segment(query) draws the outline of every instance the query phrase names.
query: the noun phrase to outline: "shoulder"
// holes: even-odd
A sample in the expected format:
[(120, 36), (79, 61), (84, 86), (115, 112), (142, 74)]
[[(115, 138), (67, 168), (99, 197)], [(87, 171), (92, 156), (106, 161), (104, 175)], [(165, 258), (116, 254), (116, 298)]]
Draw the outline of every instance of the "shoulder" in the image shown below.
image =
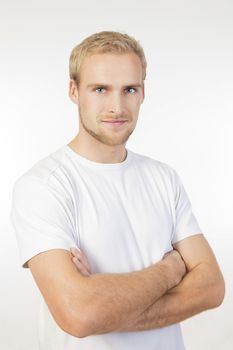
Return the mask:
[(64, 177), (65, 172), (64, 158), (63, 146), (57, 150), (34, 163), (31, 167), (19, 176), (15, 181), (13, 185), (13, 195), (19, 194), (21, 198), (27, 195), (31, 196), (38, 192), (48, 190), (53, 190), (64, 191), (65, 175)]
[(165, 181), (169, 181), (170, 182), (172, 186), (176, 187), (179, 182), (181, 181), (179, 175), (173, 166), (163, 161), (155, 159), (150, 156), (138, 153), (131, 151), (131, 156), (133, 159), (136, 166), (140, 168), (141, 171), (146, 171), (144, 172), (150, 173), (154, 176), (158, 176)]

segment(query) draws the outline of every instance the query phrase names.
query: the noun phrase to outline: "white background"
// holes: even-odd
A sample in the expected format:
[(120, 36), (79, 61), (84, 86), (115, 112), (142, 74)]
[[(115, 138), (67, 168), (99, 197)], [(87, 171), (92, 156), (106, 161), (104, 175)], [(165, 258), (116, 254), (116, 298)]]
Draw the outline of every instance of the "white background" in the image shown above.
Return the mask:
[(226, 297), (221, 307), (198, 315), (182, 323), (187, 350), (233, 350), (233, 271), (232, 253), (233, 233), (232, 205), (233, 191), (232, 142), (233, 52), (233, 2), (229, 0), (142, 1), (130, 0), (67, 1), (0, 0), (0, 157), (1, 163), (0, 202), (0, 346), (1, 350), (37, 350), (36, 339), (37, 335), (36, 320), (38, 309), (38, 292), (29, 270), (21, 269), (15, 237), (9, 222), (12, 187), (17, 178), (39, 160), (71, 140), (78, 132), (78, 116), (75, 107), (68, 98), (68, 62), (71, 49), (88, 35), (101, 30), (116, 30), (125, 32), (139, 40), (144, 48), (148, 63), (146, 83), (146, 97), (141, 109), (137, 126), (126, 145), (133, 151), (147, 155), (172, 165), (181, 176), (192, 203), (194, 212), (218, 259), (226, 280)]

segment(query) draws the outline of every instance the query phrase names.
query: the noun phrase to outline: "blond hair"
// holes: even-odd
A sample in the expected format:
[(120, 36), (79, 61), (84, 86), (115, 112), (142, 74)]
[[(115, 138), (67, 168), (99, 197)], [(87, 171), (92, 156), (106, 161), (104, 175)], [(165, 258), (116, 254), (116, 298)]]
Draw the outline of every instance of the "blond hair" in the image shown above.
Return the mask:
[(80, 80), (80, 69), (83, 62), (86, 56), (91, 54), (100, 53), (109, 53), (124, 54), (133, 52), (140, 58), (142, 66), (143, 80), (145, 80), (146, 76), (146, 70), (147, 64), (145, 56), (143, 49), (137, 40), (127, 34), (114, 31), (102, 31), (93, 34), (83, 40), (81, 43), (74, 47), (71, 53), (69, 63), (69, 71), (70, 79), (74, 80), (78, 87)]

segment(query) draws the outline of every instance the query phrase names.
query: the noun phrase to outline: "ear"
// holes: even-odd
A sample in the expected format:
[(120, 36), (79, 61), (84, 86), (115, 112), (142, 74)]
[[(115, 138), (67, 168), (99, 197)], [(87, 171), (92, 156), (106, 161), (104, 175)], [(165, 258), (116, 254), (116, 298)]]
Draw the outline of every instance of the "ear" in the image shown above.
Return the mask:
[(78, 90), (75, 82), (72, 78), (69, 83), (69, 96), (73, 103), (77, 104), (78, 102)]

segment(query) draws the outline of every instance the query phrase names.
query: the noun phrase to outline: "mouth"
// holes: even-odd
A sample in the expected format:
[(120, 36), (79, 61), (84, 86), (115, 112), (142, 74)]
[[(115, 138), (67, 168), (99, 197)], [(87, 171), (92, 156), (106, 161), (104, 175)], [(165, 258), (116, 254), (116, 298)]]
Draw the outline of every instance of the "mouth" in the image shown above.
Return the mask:
[(115, 127), (118, 127), (126, 123), (128, 121), (126, 120), (105, 120), (107, 121), (103, 120), (102, 123), (106, 123), (104, 124)]

